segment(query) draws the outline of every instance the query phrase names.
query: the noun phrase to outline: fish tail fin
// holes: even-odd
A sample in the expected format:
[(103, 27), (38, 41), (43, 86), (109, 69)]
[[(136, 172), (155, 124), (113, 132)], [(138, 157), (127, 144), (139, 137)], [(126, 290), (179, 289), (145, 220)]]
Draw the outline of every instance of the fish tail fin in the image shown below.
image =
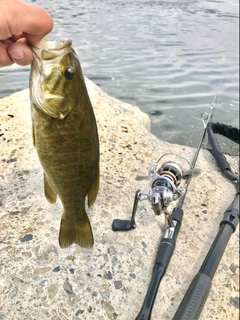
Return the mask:
[(92, 248), (94, 243), (93, 235), (92, 230), (89, 219), (86, 213), (85, 213), (83, 219), (76, 220), (66, 219), (66, 216), (63, 214), (61, 221), (60, 229), (59, 234), (59, 244), (61, 248), (66, 248), (70, 246), (71, 244), (75, 243), (82, 247), (87, 248)]

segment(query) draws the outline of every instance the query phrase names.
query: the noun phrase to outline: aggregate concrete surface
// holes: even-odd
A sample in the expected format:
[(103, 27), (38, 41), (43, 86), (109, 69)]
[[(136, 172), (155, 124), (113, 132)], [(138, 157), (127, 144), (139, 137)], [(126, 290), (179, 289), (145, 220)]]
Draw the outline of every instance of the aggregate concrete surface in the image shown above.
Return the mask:
[[(1, 163), (0, 178), (0, 320), (36, 320), (40, 319), (65, 320), (89, 319), (94, 320), (134, 320), (141, 307), (150, 281), (157, 248), (164, 231), (164, 216), (155, 216), (148, 201), (140, 201), (136, 217), (137, 228), (128, 232), (112, 232), (111, 225), (114, 218), (126, 219), (130, 218), (135, 192), (138, 188), (146, 192), (150, 189), (148, 180), (137, 180), (136, 176), (147, 176), (149, 167), (163, 154), (169, 152), (180, 154), (190, 160), (196, 150), (161, 141), (149, 132), (150, 124), (148, 116), (135, 107), (110, 97), (87, 78), (86, 82), (97, 120), (100, 140), (101, 163), (100, 167), (101, 177), (100, 189), (96, 202), (88, 211), (93, 229), (95, 240), (94, 249), (84, 249), (74, 244), (66, 249), (61, 249), (58, 244), (58, 233), (62, 210), (60, 200), (54, 205), (49, 204), (44, 196), (42, 170), (32, 143), (30, 107), (28, 90), (21, 91), (0, 100), (0, 159)], [(182, 226), (170, 265), (161, 283), (152, 314), (152, 320), (171, 320), (192, 279), (199, 269), (218, 230), (223, 213), (234, 197), (235, 190), (231, 183), (222, 176), (211, 154), (205, 150), (201, 150), (196, 166), (202, 169), (201, 173), (193, 177), (184, 204), (184, 214)], [(239, 319), (239, 231), (237, 230), (230, 239), (213, 281), (211, 290), (200, 319)]]

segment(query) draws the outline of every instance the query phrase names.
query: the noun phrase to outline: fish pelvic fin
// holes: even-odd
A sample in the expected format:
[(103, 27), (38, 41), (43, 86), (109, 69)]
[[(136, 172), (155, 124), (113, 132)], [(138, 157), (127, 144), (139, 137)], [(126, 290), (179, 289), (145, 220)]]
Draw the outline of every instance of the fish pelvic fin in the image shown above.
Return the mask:
[(89, 219), (86, 213), (84, 215), (84, 219), (75, 220), (67, 219), (65, 214), (63, 214), (61, 221), (60, 229), (59, 234), (59, 244), (61, 248), (66, 248), (70, 246), (71, 244), (75, 243), (82, 247), (87, 248), (92, 248), (94, 243), (93, 235), (92, 230)]
[(56, 202), (57, 194), (53, 188), (51, 184), (47, 178), (45, 174), (44, 175), (44, 188), (45, 196), (48, 201), (48, 202), (52, 204)]
[(92, 183), (90, 191), (88, 193), (88, 207), (90, 207), (95, 201), (98, 193), (100, 180), (99, 163), (99, 161), (96, 167), (96, 173)]

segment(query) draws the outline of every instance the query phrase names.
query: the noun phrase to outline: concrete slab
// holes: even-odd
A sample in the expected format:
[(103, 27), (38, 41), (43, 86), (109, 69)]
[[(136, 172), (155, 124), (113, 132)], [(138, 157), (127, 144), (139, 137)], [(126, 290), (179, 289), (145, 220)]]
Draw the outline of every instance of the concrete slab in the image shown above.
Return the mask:
[[(127, 233), (112, 231), (111, 226), (113, 219), (118, 218), (126, 219), (130, 217), (136, 189), (149, 191), (148, 180), (138, 181), (136, 176), (147, 175), (149, 167), (163, 154), (171, 151), (187, 157), (190, 161), (195, 150), (159, 140), (149, 132), (150, 122), (148, 117), (137, 108), (110, 97), (89, 80), (85, 79), (97, 118), (101, 150), (101, 185), (96, 203), (88, 210), (95, 238), (95, 244), (93, 250), (84, 249), (74, 245), (67, 249), (61, 249), (58, 244), (58, 232), (62, 208), (59, 201), (54, 205), (50, 205), (44, 197), (42, 170), (32, 144), (30, 110), (28, 90), (22, 91), (0, 100), (0, 164), (0, 319), (29, 320), (52, 319), (130, 320), (135, 318), (140, 309), (149, 285), (155, 256), (164, 228), (164, 216), (155, 216), (147, 201), (141, 201), (137, 214), (137, 228)], [(234, 198), (234, 187), (222, 176), (211, 155), (203, 149), (199, 156), (197, 167), (202, 169), (202, 173), (193, 178), (184, 205), (184, 217), (175, 252), (170, 265), (159, 289), (152, 315), (153, 320), (171, 320), (190, 282), (200, 267), (218, 229), (224, 210)], [(210, 294), (200, 319), (239, 319), (239, 230), (232, 235), (215, 276)]]

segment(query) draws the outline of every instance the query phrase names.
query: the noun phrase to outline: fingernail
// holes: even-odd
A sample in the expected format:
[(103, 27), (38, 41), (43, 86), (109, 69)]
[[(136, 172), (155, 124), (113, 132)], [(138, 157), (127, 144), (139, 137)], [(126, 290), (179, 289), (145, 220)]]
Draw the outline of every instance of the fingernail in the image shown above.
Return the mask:
[(11, 51), (9, 51), (9, 54), (13, 60), (22, 60), (24, 58), (24, 54), (22, 50), (20, 49), (15, 49)]

